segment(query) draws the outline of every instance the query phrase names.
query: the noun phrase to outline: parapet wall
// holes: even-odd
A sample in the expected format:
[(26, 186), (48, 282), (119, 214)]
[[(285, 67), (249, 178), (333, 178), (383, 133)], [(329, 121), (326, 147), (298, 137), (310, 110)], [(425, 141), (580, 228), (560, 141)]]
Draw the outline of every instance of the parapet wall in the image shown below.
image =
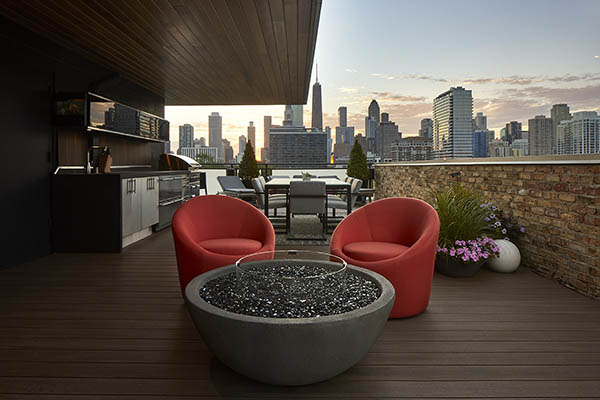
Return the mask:
[[(430, 189), (447, 187), (458, 181), (464, 186), (477, 190), (486, 201), (491, 201), (502, 209), (506, 215), (513, 215), (518, 223), (527, 227), (519, 242), (523, 265), (546, 277), (553, 279), (566, 286), (591, 297), (600, 298), (600, 157), (592, 156), (587, 158), (567, 159), (560, 157), (549, 157), (537, 160), (529, 158), (513, 159), (487, 159), (481, 162), (470, 160), (413, 163), (379, 164), (375, 166), (376, 198), (399, 196), (419, 198), (430, 201)], [(457, 178), (449, 175), (461, 171)]]

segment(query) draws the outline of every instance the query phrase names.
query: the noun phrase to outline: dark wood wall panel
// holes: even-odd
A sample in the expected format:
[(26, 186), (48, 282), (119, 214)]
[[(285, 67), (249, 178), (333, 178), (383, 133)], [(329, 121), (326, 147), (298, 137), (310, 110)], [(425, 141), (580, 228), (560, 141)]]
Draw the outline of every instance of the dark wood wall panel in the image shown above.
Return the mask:
[(305, 104), (308, 93), (322, 0), (116, 0), (91, 1), (85, 0), (32, 0), (0, 2), (0, 14), (118, 73), (125, 79), (143, 87), (164, 98), (167, 104), (224, 104)]
[(86, 161), (86, 155), (85, 155), (88, 145), (88, 139), (84, 132), (83, 128), (61, 128), (57, 129), (58, 165), (61, 166), (84, 166)]
[(96, 136), (95, 144), (105, 146), (109, 146), (113, 160), (113, 165), (152, 165), (151, 148), (151, 142), (139, 139), (134, 139), (107, 134), (105, 135), (101, 134)]

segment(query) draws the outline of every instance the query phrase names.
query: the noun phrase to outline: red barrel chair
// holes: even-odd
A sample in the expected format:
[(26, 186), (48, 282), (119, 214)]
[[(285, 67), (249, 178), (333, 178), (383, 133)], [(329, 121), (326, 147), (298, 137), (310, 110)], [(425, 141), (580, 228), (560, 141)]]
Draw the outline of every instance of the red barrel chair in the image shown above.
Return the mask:
[(272, 224), (262, 212), (247, 202), (236, 198), (219, 195), (197, 196), (188, 201), (177, 210), (172, 221), (172, 230), (176, 252), (179, 276), (182, 293), (184, 293), (186, 285), (195, 277), (203, 273), (219, 267), (235, 263), (239, 258), (254, 253), (274, 250), (275, 244), (275, 234)]
[(396, 291), (395, 301), (390, 317), (395, 318), (412, 316), (421, 313), (427, 308), (431, 289), (436, 251), (440, 225), (437, 213), (429, 204), (421, 200), (412, 198), (387, 198), (370, 203), (353, 212), (340, 223), (332, 234), (330, 248), (331, 253), (342, 258), (350, 264), (370, 269), (386, 277), (393, 285)]

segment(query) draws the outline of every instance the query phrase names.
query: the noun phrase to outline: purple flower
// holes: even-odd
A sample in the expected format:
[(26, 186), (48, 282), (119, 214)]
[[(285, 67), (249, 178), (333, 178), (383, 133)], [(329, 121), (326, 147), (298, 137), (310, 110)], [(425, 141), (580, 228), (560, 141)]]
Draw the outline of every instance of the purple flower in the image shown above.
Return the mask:
[(454, 248), (451, 248), (449, 252), (449, 255), (453, 257), (456, 255), (456, 252)]
[(520, 228), (520, 232), (523, 233), (525, 233), (525, 227), (521, 226)]
[(488, 216), (492, 219), (495, 219), (496, 218), (495, 214), (491, 213), (493, 214), (491, 214)]
[(499, 227), (501, 226), (501, 223), (500, 222), (496, 222), (495, 221), (494, 226)]
[(508, 233), (507, 232), (507, 230), (506, 229), (502, 229), (501, 233), (504, 234)]
[(492, 210), (495, 211), (497, 210), (497, 207), (496, 206), (492, 206)]
[(467, 255), (463, 255), (462, 258), (462, 260), (466, 262), (467, 260), (468, 262), (469, 258)]

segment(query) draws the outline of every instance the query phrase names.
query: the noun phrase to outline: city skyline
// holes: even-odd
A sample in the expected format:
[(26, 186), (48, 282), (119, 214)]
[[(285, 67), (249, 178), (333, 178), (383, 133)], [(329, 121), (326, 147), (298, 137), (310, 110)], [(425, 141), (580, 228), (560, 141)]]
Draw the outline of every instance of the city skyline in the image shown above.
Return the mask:
[[(574, 1), (567, 7), (545, 2), (485, 2), (465, 1), (454, 3), (436, 2), (425, 10), (420, 5), (390, 1), (368, 2), (331, 0), (323, 3), (315, 60), (319, 65), (319, 82), (322, 88), (323, 126), (337, 127), (337, 109), (342, 105), (348, 107), (348, 126), (354, 126), (356, 133), (364, 133), (364, 121), (369, 103), (376, 98), (383, 112), (387, 112), (405, 136), (417, 136), (422, 118), (431, 118), (433, 98), (452, 87), (461, 86), (473, 91), (473, 113), (482, 112), (488, 117), (488, 128), (498, 133), (509, 121), (520, 121), (526, 131), (529, 118), (543, 114), (548, 117), (553, 104), (568, 103), (572, 111), (600, 111), (600, 61), (595, 40), (600, 32), (594, 17), (600, 9), (600, 1)], [(166, 117), (171, 123), (171, 138), (177, 140), (178, 126), (187, 123), (194, 125), (196, 137), (207, 135), (207, 116), (215, 111), (223, 115), (223, 137), (234, 141), (243, 132), (251, 120), (257, 123), (257, 148), (263, 145), (263, 116), (272, 115), (274, 125), (282, 124), (284, 105), (268, 106), (181, 107), (166, 106)], [(404, 22), (393, 27), (363, 18), (372, 8), (388, 10), (387, 14), (399, 16)], [(506, 29), (505, 22), (517, 8), (521, 14), (535, 13), (536, 17)], [(311, 120), (311, 89), (304, 107), (304, 120), (307, 125)], [(444, 21), (459, 17), (466, 22), (449, 32)], [(425, 31), (416, 29), (426, 10), (429, 29)], [(438, 39), (449, 35), (462, 46), (448, 46)], [(557, 22), (576, 16), (578, 24), (561, 24)], [(547, 29), (547, 22), (557, 20), (552, 29)], [(469, 21), (486, 22), (482, 25), (471, 25)], [(368, 45), (369, 40), (378, 42), (377, 46)], [(313, 69), (311, 85), (316, 81)], [(475, 36), (473, 28), (480, 26)]]

